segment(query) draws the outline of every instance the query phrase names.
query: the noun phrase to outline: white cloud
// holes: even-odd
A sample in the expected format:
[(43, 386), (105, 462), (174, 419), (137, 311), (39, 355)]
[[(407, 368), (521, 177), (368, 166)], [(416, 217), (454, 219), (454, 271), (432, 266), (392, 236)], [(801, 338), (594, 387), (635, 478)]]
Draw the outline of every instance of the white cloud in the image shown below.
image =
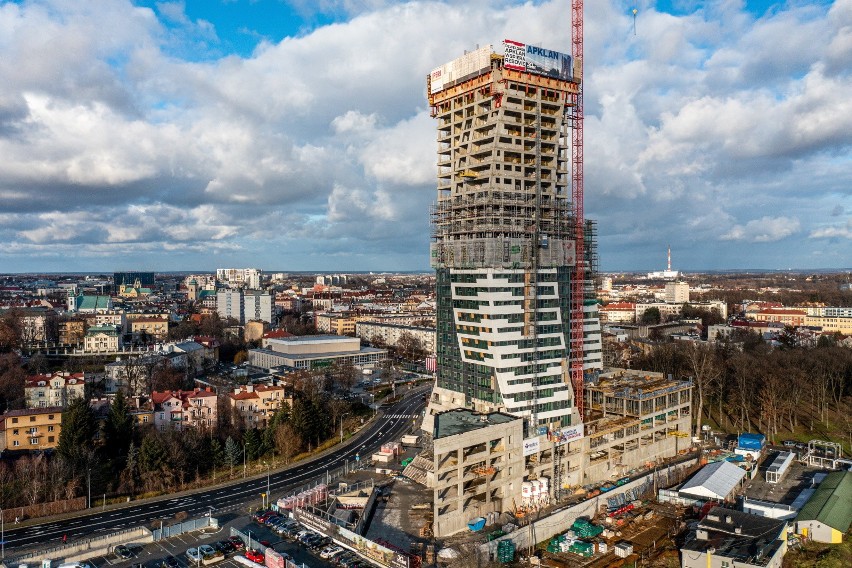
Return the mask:
[(799, 232), (801, 226), (799, 220), (795, 218), (781, 217), (773, 217), (765, 216), (761, 218), (748, 221), (745, 225), (735, 225), (726, 233), (720, 238), (723, 240), (739, 240), (760, 243), (776, 242)]
[(852, 239), (852, 218), (847, 220), (845, 224), (838, 224), (821, 227), (814, 230), (809, 234), (809, 238), (815, 239), (838, 238)]
[[(213, 23), (188, 18), (184, 2), (161, 2), (152, 10), (124, 0), (104, 3), (52, 0), (0, 4), (0, 210), (15, 217), (0, 224), (0, 263), (17, 262), (37, 249), (72, 268), (59, 252), (65, 245), (105, 259), (113, 245), (116, 260), (167, 250), (191, 251), (212, 242), (223, 252), (252, 250), (260, 264), (314, 260), (328, 254), (395, 252), (408, 268), (427, 267), (428, 205), (435, 197), (435, 126), (425, 100), (425, 75), (432, 67), (477, 46), (511, 37), (568, 51), (570, 1), (513, 2), (353, 2), (293, 3), (312, 14), (330, 14), (340, 21), (279, 42), (261, 44), (250, 57), (210, 58), (208, 48), (219, 41)], [(732, 254), (749, 255), (740, 242), (773, 242), (798, 233), (826, 240), (826, 258), (842, 258), (843, 250), (831, 239), (849, 234), (844, 224), (819, 225), (852, 183), (852, 69), (852, 0), (837, 0), (830, 6), (785, 3), (757, 20), (736, 2), (696, 4), (688, 15), (674, 16), (648, 8), (640, 12), (634, 37), (629, 9), (611, 0), (586, 4), (586, 212), (599, 221), (604, 269), (653, 264), (669, 241), (689, 248), (681, 256), (723, 264)], [(775, 253), (779, 260), (811, 258), (791, 240)], [(180, 269), (187, 256), (163, 256), (160, 260)], [(760, 211), (761, 219), (736, 222), (742, 211)], [(184, 57), (196, 48), (208, 57)]]

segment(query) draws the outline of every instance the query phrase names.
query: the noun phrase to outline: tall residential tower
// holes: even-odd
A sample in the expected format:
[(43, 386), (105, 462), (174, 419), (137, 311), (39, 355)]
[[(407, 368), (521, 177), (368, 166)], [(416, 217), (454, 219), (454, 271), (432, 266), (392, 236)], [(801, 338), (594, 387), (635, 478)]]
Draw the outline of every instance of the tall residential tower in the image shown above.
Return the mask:
[(498, 410), (526, 418), (526, 436), (557, 432), (581, 423), (570, 378), (572, 326), (583, 326), (583, 321), (571, 321), (571, 287), (586, 285), (572, 281), (576, 262), (594, 263), (594, 227), (586, 227), (586, 250), (577, 255), (575, 240), (577, 224), (572, 213), (570, 161), (571, 107), (580, 86), (569, 55), (506, 40), (505, 55), (495, 54), (489, 45), (433, 70), (428, 79), (430, 107), (438, 123), (438, 198), (432, 214), (434, 232), (430, 259), (437, 272), (438, 325), (437, 346), (437, 386), (432, 398), (432, 409), (466, 408), (486, 412)]

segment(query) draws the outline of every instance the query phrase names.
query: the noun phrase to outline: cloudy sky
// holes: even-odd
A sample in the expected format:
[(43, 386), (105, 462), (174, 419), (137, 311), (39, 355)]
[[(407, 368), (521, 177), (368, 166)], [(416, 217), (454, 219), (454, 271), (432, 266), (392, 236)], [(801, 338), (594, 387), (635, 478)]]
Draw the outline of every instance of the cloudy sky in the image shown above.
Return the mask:
[[(435, 129), (425, 98), (425, 76), (434, 67), (476, 47), (510, 38), (570, 53), (570, 1), (210, 0), (163, 1), (95, 0), (0, 0), (0, 271), (210, 270), (226, 266), (254, 266), (269, 270), (428, 270), (428, 207), (435, 197)], [(670, 243), (676, 269), (852, 267), (852, 1), (587, 0), (585, 21), (586, 213), (599, 222), (601, 267), (605, 270), (661, 269)], [(634, 35), (632, 9), (638, 10)]]

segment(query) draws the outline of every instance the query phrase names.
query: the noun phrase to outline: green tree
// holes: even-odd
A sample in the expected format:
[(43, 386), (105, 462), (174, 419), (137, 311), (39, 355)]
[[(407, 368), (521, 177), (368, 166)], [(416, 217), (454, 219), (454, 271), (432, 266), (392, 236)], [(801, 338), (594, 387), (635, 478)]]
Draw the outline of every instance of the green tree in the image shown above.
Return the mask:
[(92, 450), (95, 446), (95, 436), (97, 432), (97, 422), (86, 398), (76, 398), (71, 401), (66, 409), (62, 414), (62, 427), (57, 447), (57, 454), (62, 457), (71, 468), (72, 477), (75, 477), (90, 467), (93, 455), (86, 450)]
[(226, 441), (224, 450), (226, 462), (230, 466), (232, 474), (233, 467), (241, 461), (242, 455), (242, 449), (236, 441), (230, 435)]
[(645, 310), (642, 315), (640, 319), (640, 323), (644, 325), (655, 325), (661, 323), (661, 314), (659, 308), (654, 307), (650, 307)]
[(130, 413), (130, 409), (123, 392), (119, 390), (112, 403), (103, 428), (104, 446), (106, 457), (114, 462), (112, 465), (114, 473), (119, 473), (126, 459), (127, 454), (132, 441), (134, 429), (134, 418)]
[(243, 442), (245, 446), (245, 452), (248, 460), (254, 460), (261, 456), (261, 446), (262, 444), (260, 436), (257, 429), (252, 428), (245, 431), (243, 438)]
[(167, 449), (162, 439), (158, 433), (152, 431), (147, 434), (142, 441), (139, 453), (139, 465), (142, 473), (157, 473), (162, 471), (167, 463), (167, 458), (168, 454)]
[(214, 467), (220, 467), (226, 463), (226, 458), (225, 449), (221, 442), (218, 438), (213, 438), (210, 446), (211, 456)]
[(140, 478), (139, 465), (139, 450), (131, 440), (128, 450), (124, 468), (120, 474), (120, 481), (119, 486), (121, 490), (129, 492), (133, 497), (138, 487)]

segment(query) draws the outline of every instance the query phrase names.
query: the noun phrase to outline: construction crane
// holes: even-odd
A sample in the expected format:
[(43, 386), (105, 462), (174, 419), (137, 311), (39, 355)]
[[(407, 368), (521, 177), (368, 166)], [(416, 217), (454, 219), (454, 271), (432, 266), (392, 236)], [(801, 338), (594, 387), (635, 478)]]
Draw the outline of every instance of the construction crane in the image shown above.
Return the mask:
[(581, 420), (585, 419), (584, 408), (584, 380), (583, 376), (585, 276), (585, 243), (583, 164), (583, 89), (583, 0), (572, 0), (571, 7), (572, 43), (572, 55), (574, 59), (575, 77), (579, 78), (579, 86), (571, 108), (572, 136), (572, 187), (573, 215), (575, 226), (575, 263), (572, 276), (570, 305), (571, 309), (570, 374), (575, 403)]

